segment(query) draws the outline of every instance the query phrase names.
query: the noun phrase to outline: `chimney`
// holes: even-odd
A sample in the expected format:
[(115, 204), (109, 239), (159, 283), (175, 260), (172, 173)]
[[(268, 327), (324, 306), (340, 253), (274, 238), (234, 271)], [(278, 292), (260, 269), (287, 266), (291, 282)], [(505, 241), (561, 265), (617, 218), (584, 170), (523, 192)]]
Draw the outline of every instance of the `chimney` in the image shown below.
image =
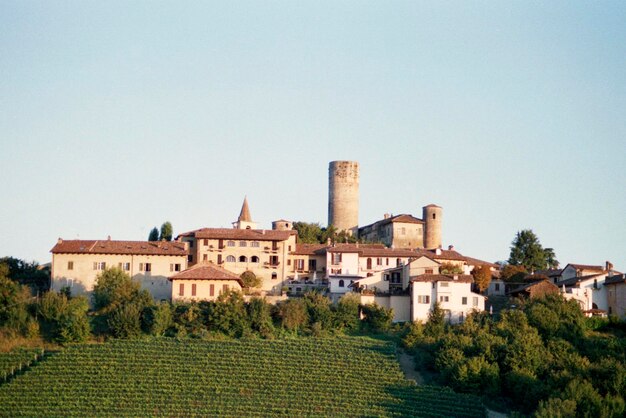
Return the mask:
[(110, 241), (111, 241), (111, 237), (112, 236), (108, 235), (107, 240)]
[(392, 216), (388, 213), (385, 213), (384, 215), (384, 219), (388, 219)]
[(606, 261), (605, 264), (605, 269), (610, 276), (612, 274), (610, 274), (613, 269), (613, 264), (608, 261)]
[(453, 277), (453, 280), (458, 280), (458, 275), (455, 274)]
[(63, 243), (63, 239), (60, 237), (59, 237), (57, 242), (58, 244), (62, 244)]
[(437, 255), (441, 255), (442, 251), (441, 253), (441, 248), (436, 248), (435, 250), (435, 254)]
[(454, 245), (449, 245), (448, 248), (449, 251), (454, 251)]

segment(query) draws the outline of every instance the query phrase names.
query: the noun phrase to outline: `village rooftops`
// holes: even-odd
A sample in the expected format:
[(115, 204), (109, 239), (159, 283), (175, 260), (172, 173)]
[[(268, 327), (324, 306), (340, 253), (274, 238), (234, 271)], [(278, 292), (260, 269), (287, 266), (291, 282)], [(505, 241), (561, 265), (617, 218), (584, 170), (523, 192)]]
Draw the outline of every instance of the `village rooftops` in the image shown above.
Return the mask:
[(278, 231), (280, 230), (250, 229), (218, 228), (202, 228), (197, 230), (186, 232), (179, 235), (177, 239), (184, 237), (194, 237), (197, 239), (222, 239), (243, 240), (266, 241), (284, 241), (297, 234), (297, 230)]
[(54, 254), (122, 254), (151, 255), (177, 255), (184, 256), (188, 254), (188, 249), (185, 243), (173, 241), (128, 241), (100, 240), (64, 240), (59, 238), (58, 243), (50, 250)]
[(300, 243), (296, 245), (295, 251), (292, 252), (292, 255), (307, 255), (311, 256), (316, 255), (324, 255), (328, 246), (327, 244), (312, 244)]
[(579, 270), (604, 271), (605, 270), (605, 266), (595, 265), (591, 265), (573, 264), (571, 263), (566, 266), (572, 266), (574, 269)]
[(603, 276), (605, 272), (600, 273), (588, 275), (579, 277), (575, 277), (557, 282), (556, 284), (559, 286), (572, 287), (576, 286), (577, 287), (579, 286), (581, 282)]
[(626, 283), (626, 275), (624, 274), (618, 274), (606, 278), (604, 285), (613, 285), (622, 283)]
[(466, 275), (458, 274), (460, 275), (446, 274), (424, 274), (412, 277), (411, 276), (410, 282), (449, 282), (472, 283), (474, 278), (470, 275)]
[(175, 280), (230, 280), (237, 281), (243, 288), (244, 286), (243, 280), (237, 275), (212, 263), (201, 263), (194, 266), (174, 275), (168, 278), (170, 281)]
[(401, 215), (396, 215), (380, 220), (368, 225), (359, 228), (360, 231), (366, 229), (371, 228), (376, 225), (376, 226), (380, 226), (385, 225), (391, 223), (401, 223), (420, 224), (424, 224), (424, 221), (409, 214), (399, 214)]

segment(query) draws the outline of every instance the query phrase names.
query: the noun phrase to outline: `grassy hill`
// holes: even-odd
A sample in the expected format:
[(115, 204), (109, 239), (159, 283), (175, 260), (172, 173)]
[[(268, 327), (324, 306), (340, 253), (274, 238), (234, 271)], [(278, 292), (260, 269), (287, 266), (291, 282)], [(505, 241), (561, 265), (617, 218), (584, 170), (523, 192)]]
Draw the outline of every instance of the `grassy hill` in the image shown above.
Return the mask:
[(476, 397), (457, 394), (444, 388), (428, 386), (416, 386), (404, 379), (396, 358), (394, 344), (366, 338), (344, 338), (326, 339), (305, 338), (273, 341), (259, 340), (214, 341), (158, 339), (125, 341), (117, 340), (103, 344), (73, 346), (34, 364), (27, 371), (0, 385), (0, 416), (12, 417), (25, 416), (170, 416), (376, 416), (473, 417), (484, 416), (484, 409)]

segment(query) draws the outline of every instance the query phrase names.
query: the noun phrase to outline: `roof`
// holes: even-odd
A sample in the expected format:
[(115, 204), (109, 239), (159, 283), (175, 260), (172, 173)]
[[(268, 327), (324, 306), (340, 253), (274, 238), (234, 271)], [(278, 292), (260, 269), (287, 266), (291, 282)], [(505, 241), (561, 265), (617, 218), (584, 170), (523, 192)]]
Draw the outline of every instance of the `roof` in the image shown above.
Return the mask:
[(521, 292), (526, 291), (531, 288), (538, 285), (545, 284), (550, 285), (548, 286), (558, 290), (558, 286), (552, 283), (547, 279), (543, 279), (545, 280), (538, 281), (521, 286), (514, 289), (507, 293), (510, 295), (516, 294)]
[(437, 208), (441, 208), (440, 206), (433, 204), (428, 204), (430, 205), (426, 205), (425, 208), (433, 207)]
[(563, 285), (567, 287), (574, 286), (579, 283), (583, 281), (591, 279), (605, 275), (602, 273), (598, 274), (595, 274), (578, 277), (574, 277), (569, 279), (558, 281), (556, 284), (559, 286), (563, 286)]
[[(424, 250), (417, 250), (417, 252), (422, 254), (432, 259), (439, 260), (467, 261), (467, 257), (466, 257), (454, 250), (446, 250), (440, 249), (428, 250), (422, 249)], [(439, 252), (439, 254), (436, 253)]]
[(471, 265), (483, 266), (483, 265), (499, 269), (500, 265), (486, 261), (481, 260), (470, 257), (464, 256), (465, 259), (468, 264)]
[(253, 222), (251, 217), (247, 199), (247, 197), (244, 197), (244, 199), (240, 214), (238, 220), (239, 221)]
[(435, 282), (444, 281), (449, 282), (472, 283), (474, 278), (470, 275), (462, 275), (440, 274), (423, 274), (421, 275), (415, 276), (410, 279), (410, 282)]
[(170, 281), (177, 280), (233, 280), (238, 282), (243, 288), (244, 286), (243, 280), (237, 275), (212, 263), (202, 263), (194, 265), (194, 266), (174, 275), (168, 278)]
[(173, 241), (125, 241), (103, 240), (67, 240), (59, 239), (58, 243), (50, 250), (54, 254), (66, 253), (87, 254), (125, 254), (148, 255), (175, 255), (186, 256), (188, 253), (185, 243)]
[(618, 274), (620, 275), (614, 275), (606, 278), (604, 285), (610, 285), (622, 283), (626, 283), (626, 275), (622, 274)]
[(554, 277), (559, 276), (561, 275), (563, 270), (561, 269), (548, 269), (546, 270), (536, 270), (534, 274), (539, 275), (543, 275), (550, 278)]
[(409, 214), (398, 214), (400, 215), (391, 216), (387, 218), (377, 221), (365, 226), (359, 227), (359, 231), (367, 228), (371, 228), (375, 226), (380, 226), (385, 225), (391, 223), (404, 223), (419, 224), (423, 224), (424, 222), (423, 220), (415, 217)]
[(577, 270), (587, 270), (600, 271), (604, 271), (605, 267), (606, 266), (593, 265), (589, 265), (575, 264), (569, 263), (565, 268), (568, 266), (572, 266), (573, 267)]
[(328, 247), (325, 251), (332, 253), (357, 253), (362, 257), (404, 257), (417, 258), (423, 255), (413, 250), (405, 249), (395, 249), (386, 247), (382, 244), (337, 244), (334, 246)]
[(179, 237), (194, 237), (197, 239), (223, 239), (244, 240), (267, 241), (284, 241), (293, 235), (297, 235), (297, 231), (293, 230), (288, 230), (284, 231), (274, 230), (245, 229), (223, 228), (203, 228), (197, 230), (186, 232), (179, 235)]
[(317, 255), (323, 255), (328, 245), (324, 244), (314, 244), (298, 243), (295, 250), (290, 254), (297, 255), (310, 255), (308, 256)]

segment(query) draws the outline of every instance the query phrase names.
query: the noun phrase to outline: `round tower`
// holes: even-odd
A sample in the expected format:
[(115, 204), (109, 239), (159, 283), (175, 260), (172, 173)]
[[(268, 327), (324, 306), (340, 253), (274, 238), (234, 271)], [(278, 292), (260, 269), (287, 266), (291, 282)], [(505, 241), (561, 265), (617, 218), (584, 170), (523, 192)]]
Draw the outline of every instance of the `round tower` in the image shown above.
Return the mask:
[(339, 231), (347, 231), (355, 236), (358, 232), (359, 187), (359, 166), (358, 162), (350, 161), (333, 161), (329, 163), (329, 192), (328, 215), (328, 225), (332, 225)]
[(277, 220), (272, 222), (272, 230), (285, 231), (294, 229), (293, 228), (293, 223), (290, 221), (285, 220), (281, 219), (282, 220)]
[(423, 221), (425, 222), (424, 235), (424, 248), (429, 249), (442, 248), (442, 208), (433, 204), (431, 204), (423, 207)]

